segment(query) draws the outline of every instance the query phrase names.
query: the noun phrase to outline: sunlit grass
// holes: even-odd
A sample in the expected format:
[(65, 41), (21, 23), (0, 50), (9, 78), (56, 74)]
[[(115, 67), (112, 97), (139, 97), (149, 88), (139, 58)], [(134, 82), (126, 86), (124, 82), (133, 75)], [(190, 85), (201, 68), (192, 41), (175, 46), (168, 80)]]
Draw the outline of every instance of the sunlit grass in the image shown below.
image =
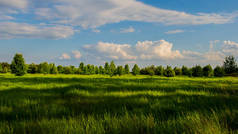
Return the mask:
[(170, 78), (155, 76), (135, 76), (129, 75), (121, 76), (89, 75), (45, 75), (41, 74), (31, 75), (26, 75), (22, 77), (17, 77), (10, 74), (0, 74), (0, 134), (17, 134), (28, 133), (32, 134), (37, 133), (45, 134), (52, 133), (86, 133), (90, 134), (99, 133), (106, 133), (110, 134), (117, 133), (143, 133), (196, 133), (201, 134), (238, 133), (238, 78), (233, 77), (215, 78), (201, 78), (179, 77)]

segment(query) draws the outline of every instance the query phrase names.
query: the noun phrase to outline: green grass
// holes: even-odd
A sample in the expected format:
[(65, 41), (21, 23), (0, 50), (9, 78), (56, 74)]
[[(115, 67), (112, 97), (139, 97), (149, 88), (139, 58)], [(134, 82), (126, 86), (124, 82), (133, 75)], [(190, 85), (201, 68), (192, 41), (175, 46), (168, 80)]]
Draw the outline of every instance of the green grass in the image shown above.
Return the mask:
[(98, 75), (87, 76), (75, 75), (27, 75), (22, 77), (18, 77), (8, 74), (0, 74), (0, 134), (46, 134), (50, 133), (61, 134), (69, 133), (82, 134), (92, 134), (96, 133), (103, 134), (124, 134), (139, 133), (143, 134), (162, 133), (186, 133), (209, 134), (238, 133), (238, 78), (231, 77), (219, 78), (200, 78), (178, 77), (173, 78), (142, 76), (120, 76), (113, 77)]

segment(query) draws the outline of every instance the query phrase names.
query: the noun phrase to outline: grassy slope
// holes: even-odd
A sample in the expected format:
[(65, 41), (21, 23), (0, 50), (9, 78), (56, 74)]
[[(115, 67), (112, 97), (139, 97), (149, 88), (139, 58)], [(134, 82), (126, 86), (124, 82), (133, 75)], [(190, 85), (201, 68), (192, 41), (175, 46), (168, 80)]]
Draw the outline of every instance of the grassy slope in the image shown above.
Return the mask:
[(115, 133), (194, 133), (237, 133), (238, 127), (238, 78), (227, 77), (225, 78), (197, 78), (177, 77), (173, 78), (140, 76), (136, 77), (132, 76), (112, 77), (95, 75), (91, 76), (63, 75), (27, 75), (23, 77), (16, 77), (12, 75), (0, 75), (0, 133), (28, 133), (32, 134), (37, 133), (43, 134), (46, 133), (106, 133), (110, 134)]

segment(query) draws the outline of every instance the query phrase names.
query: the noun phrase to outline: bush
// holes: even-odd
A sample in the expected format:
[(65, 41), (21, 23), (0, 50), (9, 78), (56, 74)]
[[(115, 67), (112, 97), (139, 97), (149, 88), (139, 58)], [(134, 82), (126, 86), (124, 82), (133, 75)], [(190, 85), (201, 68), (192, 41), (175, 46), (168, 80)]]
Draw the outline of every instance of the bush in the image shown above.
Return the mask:
[(180, 68), (176, 67), (174, 69), (176, 76), (182, 75), (182, 70)]
[(175, 75), (175, 73), (173, 69), (169, 66), (167, 66), (167, 67), (164, 71), (164, 76), (169, 77), (174, 77)]
[(25, 61), (22, 54), (16, 54), (13, 59), (11, 66), (12, 73), (16, 75), (17, 76), (22, 76), (27, 73), (27, 68), (25, 64)]
[(192, 68), (192, 76), (197, 77), (202, 77), (203, 75), (203, 70), (201, 66), (197, 65), (196, 66)]
[(155, 73), (153, 69), (149, 69), (147, 70), (148, 74), (148, 75), (153, 76), (155, 75)]
[(212, 77), (213, 75), (213, 70), (211, 66), (212, 65), (208, 65), (204, 67), (203, 68), (203, 76), (208, 77)]
[(223, 77), (225, 73), (224, 68), (223, 68), (219, 66), (217, 66), (214, 70), (214, 76), (219, 77)]

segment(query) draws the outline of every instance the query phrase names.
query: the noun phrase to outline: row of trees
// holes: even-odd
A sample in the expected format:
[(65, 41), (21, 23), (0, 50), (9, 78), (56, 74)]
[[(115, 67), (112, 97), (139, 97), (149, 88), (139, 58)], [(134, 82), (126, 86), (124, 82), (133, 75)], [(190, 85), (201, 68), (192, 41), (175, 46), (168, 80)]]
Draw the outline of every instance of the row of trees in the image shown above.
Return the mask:
[(154, 66), (154, 65), (140, 69), (138, 65), (136, 64), (135, 64), (130, 73), (130, 69), (128, 63), (124, 66), (116, 66), (114, 62), (112, 60), (110, 63), (106, 62), (104, 66), (99, 66), (89, 65), (91, 64), (86, 65), (85, 66), (83, 62), (80, 63), (79, 67), (71, 66), (60, 66), (62, 65), (56, 66), (56, 65), (52, 63), (48, 64), (47, 62), (39, 63), (41, 64), (37, 64), (31, 63), (33, 64), (26, 65), (23, 57), (22, 54), (16, 54), (13, 59), (12, 63), (11, 64), (5, 63), (7, 62), (0, 63), (0, 73), (5, 73), (10, 72), (19, 76), (21, 76), (27, 73), (34, 74), (38, 73), (43, 74), (80, 74), (84, 75), (99, 74), (103, 74), (112, 76), (117, 75), (129, 74), (131, 73), (134, 75), (140, 75), (138, 74), (154, 76), (152, 75), (154, 75), (170, 77), (178, 76), (185, 75), (183, 76), (196, 77), (213, 77), (211, 76), (221, 77), (225, 75), (232, 75), (238, 73), (238, 68), (234, 57), (233, 56), (229, 56), (225, 58), (224, 64), (222, 67), (220, 66), (215, 67), (214, 69), (209, 65), (202, 67), (198, 65), (195, 66), (191, 68), (184, 66), (181, 68), (177, 67), (173, 68), (171, 66), (167, 66), (165, 69), (163, 66)]

